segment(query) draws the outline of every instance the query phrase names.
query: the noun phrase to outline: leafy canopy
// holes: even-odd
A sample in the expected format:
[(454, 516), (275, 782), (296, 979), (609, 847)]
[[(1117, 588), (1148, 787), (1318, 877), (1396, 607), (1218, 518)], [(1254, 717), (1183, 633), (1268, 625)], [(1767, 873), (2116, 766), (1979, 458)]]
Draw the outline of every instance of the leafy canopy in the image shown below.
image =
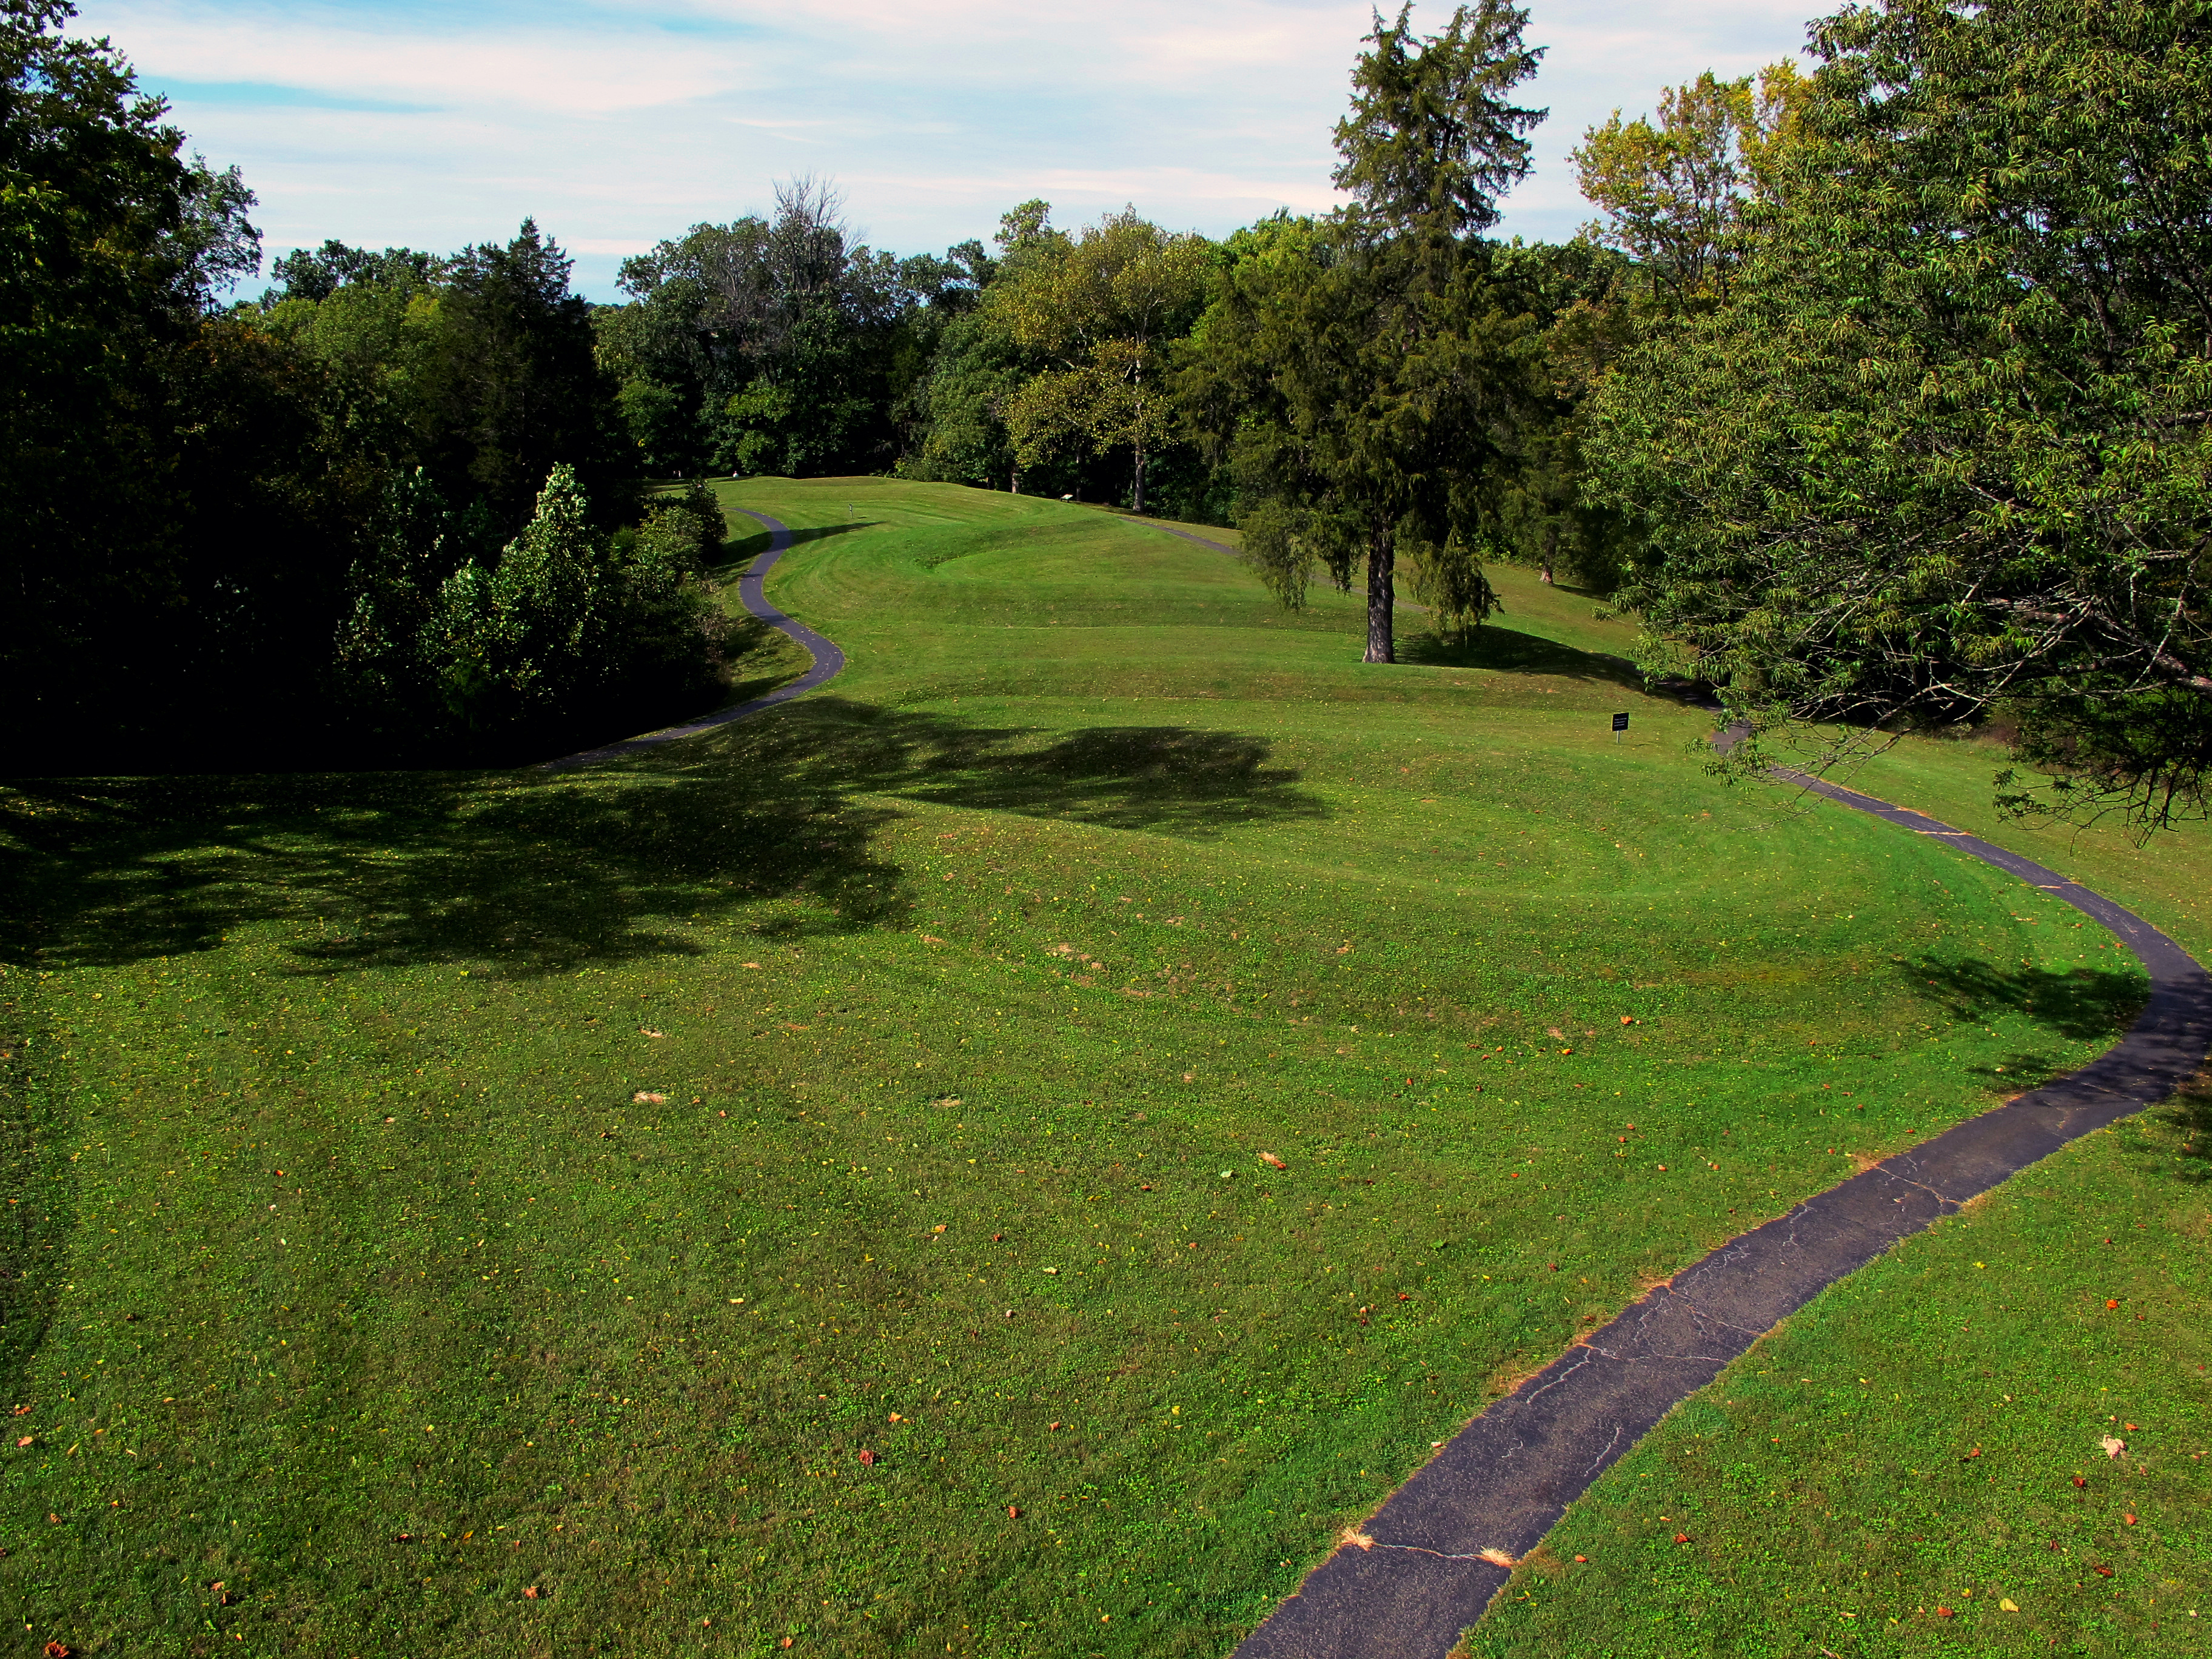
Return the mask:
[(1164, 371), (1167, 346), (1187, 331), (1203, 302), (1214, 258), (1211, 244), (1195, 234), (1172, 234), (1139, 216), (1132, 207), (1043, 246), (992, 289), (987, 307), (1018, 345), (1051, 363), (1008, 398), (1004, 415), (1019, 464), (1032, 467), (1069, 448), (1086, 448), (1097, 454), (1127, 448), (1133, 458), (1133, 507), (1142, 513), (1146, 458), (1171, 435), (1176, 417)]
[(2204, 808), (2212, 727), (2212, 8), (2200, 3), (1891, 0), (1838, 12), (1813, 32), (1819, 66), (1771, 207), (1759, 210), (1734, 303), (1660, 329), (1605, 380), (1589, 443), (1597, 499), (1641, 516), (1648, 551), (1627, 594), (1649, 626), (1648, 662), (1702, 675), (1764, 730), (1803, 718), (1849, 723), (1951, 722), (2001, 713), (2018, 725), (2023, 757), (2058, 776), (2055, 798), (2015, 794), (2014, 806), (2126, 811), (2144, 824)]
[(1656, 299), (1677, 307), (1729, 296), (1733, 275), (1745, 252), (1743, 210), (1753, 199), (1771, 200), (1808, 82), (1788, 59), (1749, 76), (1723, 82), (1708, 70), (1692, 84), (1662, 89), (1657, 125), (1641, 116), (1625, 124), (1618, 109), (1603, 126), (1589, 127), (1573, 155), (1581, 192), (1603, 216), (1583, 229), (1585, 238), (1631, 256)]

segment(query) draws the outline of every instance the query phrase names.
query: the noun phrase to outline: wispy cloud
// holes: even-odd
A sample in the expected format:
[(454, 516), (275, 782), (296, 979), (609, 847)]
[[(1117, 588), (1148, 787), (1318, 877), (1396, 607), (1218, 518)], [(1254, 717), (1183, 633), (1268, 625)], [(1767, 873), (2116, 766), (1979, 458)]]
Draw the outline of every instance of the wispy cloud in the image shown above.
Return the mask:
[[(1330, 136), (1370, 11), (1364, 0), (668, 0), (664, 3), (492, 0), (465, 9), (386, 0), (277, 7), (263, 0), (85, 0), (80, 27), (113, 36), (212, 161), (240, 163), (263, 200), (259, 218), (272, 251), (325, 239), (443, 248), (506, 234), (528, 213), (576, 252), (581, 285), (606, 298), (621, 255), (696, 222), (763, 208), (774, 179), (806, 171), (836, 177), (878, 244), (910, 252), (989, 233), (1012, 203), (1042, 194), (1068, 223), (1131, 203), (1164, 222), (1219, 234), (1281, 205), (1307, 211), (1329, 204)], [(1508, 230), (1564, 236), (1584, 216), (1565, 155), (1585, 126), (1619, 106), (1649, 108), (1659, 87), (1710, 68), (1738, 74), (1794, 50), (1808, 15), (1799, 1), (1535, 0), (1528, 36), (1552, 49), (1530, 99), (1553, 112), (1538, 139), (1541, 166), (1510, 203)], [(1430, 3), (1416, 20), (1441, 25), (1448, 11)]]

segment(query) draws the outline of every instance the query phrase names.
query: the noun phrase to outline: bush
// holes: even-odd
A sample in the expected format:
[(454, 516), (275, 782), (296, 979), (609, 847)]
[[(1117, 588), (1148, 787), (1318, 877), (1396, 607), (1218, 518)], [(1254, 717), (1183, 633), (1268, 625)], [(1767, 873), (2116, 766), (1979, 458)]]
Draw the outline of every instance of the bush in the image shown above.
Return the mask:
[(642, 526), (612, 536), (595, 529), (574, 469), (554, 466), (525, 530), (489, 560), (471, 552), (475, 526), (447, 514), (433, 484), (419, 471), (388, 492), (374, 553), (354, 567), (352, 604), (338, 629), (334, 681), (363, 732), (398, 753), (472, 756), (561, 745), (576, 732), (662, 714), (683, 700), (706, 697), (719, 682), (726, 623), (698, 572), (718, 544), (720, 514), (703, 489), (653, 502)]

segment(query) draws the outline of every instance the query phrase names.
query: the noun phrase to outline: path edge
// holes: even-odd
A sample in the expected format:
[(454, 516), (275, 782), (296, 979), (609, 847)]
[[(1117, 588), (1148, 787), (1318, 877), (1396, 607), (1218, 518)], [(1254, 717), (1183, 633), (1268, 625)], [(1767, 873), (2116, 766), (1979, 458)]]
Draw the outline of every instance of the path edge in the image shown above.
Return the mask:
[(2038, 863), (1916, 811), (1799, 772), (1778, 769), (1769, 777), (1951, 846), (2066, 902), (2108, 929), (2136, 956), (2153, 987), (2142, 1014), (2112, 1049), (2069, 1074), (1967, 1120), (1827, 1189), (1705, 1254), (1471, 1419), (1372, 1512), (1233, 1651), (1236, 1659), (1443, 1659), (1571, 1504), (1660, 1421), (1815, 1296), (1966, 1203), (2083, 1136), (2159, 1103), (2199, 1072), (2212, 1045), (2212, 976), (2170, 936), (2115, 902)]
[(799, 678), (763, 696), (673, 726), (539, 763), (538, 771), (565, 771), (597, 764), (727, 726), (815, 690), (843, 671), (847, 658), (839, 646), (767, 603), (763, 587), (766, 576), (795, 541), (790, 527), (764, 514), (740, 507), (732, 509), (758, 521), (770, 532), (772, 541), (738, 578), (739, 599), (747, 612), (799, 644), (811, 656), (811, 667)]

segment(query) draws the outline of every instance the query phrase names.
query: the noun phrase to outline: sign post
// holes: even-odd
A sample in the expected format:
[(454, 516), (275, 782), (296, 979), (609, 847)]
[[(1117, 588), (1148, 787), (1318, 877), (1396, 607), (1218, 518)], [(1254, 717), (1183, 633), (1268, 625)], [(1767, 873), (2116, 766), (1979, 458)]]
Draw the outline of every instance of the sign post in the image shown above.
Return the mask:
[(1627, 729), (1629, 725), (1629, 714), (1624, 712), (1614, 714), (1612, 717), (1612, 728), (1614, 743), (1617, 746), (1620, 740), (1620, 734)]

